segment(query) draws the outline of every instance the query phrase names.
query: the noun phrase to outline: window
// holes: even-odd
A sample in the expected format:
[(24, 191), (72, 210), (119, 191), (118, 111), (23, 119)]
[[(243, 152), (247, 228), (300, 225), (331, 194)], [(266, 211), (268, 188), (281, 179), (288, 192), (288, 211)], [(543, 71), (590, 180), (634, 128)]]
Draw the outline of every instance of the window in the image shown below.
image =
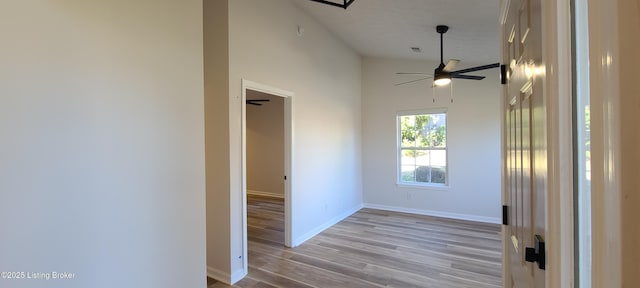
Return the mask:
[(447, 155), (446, 132), (446, 111), (424, 112), (399, 114), (397, 118), (398, 126), (398, 180), (400, 184), (427, 185), (433, 185), (442, 186), (447, 185)]

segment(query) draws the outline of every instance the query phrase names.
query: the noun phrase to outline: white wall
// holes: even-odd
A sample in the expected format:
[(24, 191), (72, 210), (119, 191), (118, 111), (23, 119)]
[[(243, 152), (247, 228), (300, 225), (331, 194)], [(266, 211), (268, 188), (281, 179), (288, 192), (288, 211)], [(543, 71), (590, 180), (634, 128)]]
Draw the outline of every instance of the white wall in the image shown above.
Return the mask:
[(229, 250), (231, 240), (230, 231), (231, 227), (229, 183), (230, 175), (229, 160), (229, 96), (228, 73), (229, 69), (228, 20), (228, 1), (216, 0), (207, 0), (203, 2), (204, 16), (204, 87), (206, 159), (206, 214), (207, 236), (207, 274), (220, 280), (228, 277), (230, 267)]
[[(361, 206), (362, 200), (361, 173), (361, 114), (360, 110), (361, 64), (360, 57), (287, 0), (254, 1), (246, 0), (229, 1), (230, 120), (231, 174), (231, 246), (232, 272), (241, 269), (242, 259), (237, 259), (242, 252), (241, 145), (241, 78), (294, 92), (293, 102), (293, 170), (291, 175), (294, 211), (292, 216), (294, 245), (299, 243), (334, 221), (349, 214)], [(301, 38), (296, 33), (298, 25), (304, 26), (305, 32)]]
[[(448, 91), (437, 90), (438, 95), (434, 99), (430, 81), (424, 81), (398, 86), (393, 84), (416, 79), (406, 75), (395, 75), (396, 72), (430, 72), (438, 64), (434, 62), (406, 61), (372, 58), (364, 58), (363, 64), (363, 181), (365, 204), (371, 207), (399, 210), (491, 222), (498, 222), (501, 215), (500, 156), (500, 98), (499, 69), (494, 69), (481, 74), (489, 76), (483, 81), (453, 80), (453, 104)], [(397, 185), (397, 155), (396, 116), (398, 111), (428, 109), (430, 108), (446, 108), (448, 112), (447, 129), (449, 188), (443, 189), (412, 188)], [(476, 65), (462, 62), (470, 67)]]
[(72, 272), (76, 276), (69, 280), (0, 279), (0, 287), (205, 287), (205, 204), (202, 47), (202, 1), (182, 1), (87, 1), (83, 0), (51, 1), (24, 0), (0, 2), (0, 183), (0, 218), (3, 222), (0, 237), (0, 271), (33, 272)]
[(284, 139), (284, 98), (252, 90), (247, 90), (247, 99), (266, 99), (270, 102), (261, 102), (262, 106), (252, 105), (246, 105), (246, 162), (247, 192), (256, 194), (284, 198), (284, 172), (285, 168)]
[(622, 284), (631, 287), (640, 287), (640, 268), (638, 268), (638, 259), (640, 259), (640, 228), (637, 222), (640, 217), (640, 195), (638, 187), (640, 187), (640, 173), (638, 168), (640, 161), (640, 133), (637, 124), (640, 120), (640, 88), (638, 84), (639, 77), (637, 71), (640, 66), (640, 56), (638, 52), (640, 48), (640, 37), (628, 37), (628, 35), (637, 35), (640, 25), (640, 1), (617, 1), (619, 15), (618, 20), (619, 53), (618, 64), (619, 62), (620, 88), (619, 92), (620, 108), (620, 126), (621, 143), (619, 152), (622, 157), (621, 166), (622, 207), (622, 249), (623, 253), (622, 268)]

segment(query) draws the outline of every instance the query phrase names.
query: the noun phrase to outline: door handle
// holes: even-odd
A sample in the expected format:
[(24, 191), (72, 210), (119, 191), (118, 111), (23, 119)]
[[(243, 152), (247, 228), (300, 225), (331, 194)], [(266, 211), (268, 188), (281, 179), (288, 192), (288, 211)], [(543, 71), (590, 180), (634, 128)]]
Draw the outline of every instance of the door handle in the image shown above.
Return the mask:
[(535, 235), (534, 240), (534, 247), (525, 247), (525, 261), (530, 262), (537, 262), (540, 270), (545, 270), (545, 262), (546, 258), (545, 251), (545, 243), (543, 238), (539, 235)]

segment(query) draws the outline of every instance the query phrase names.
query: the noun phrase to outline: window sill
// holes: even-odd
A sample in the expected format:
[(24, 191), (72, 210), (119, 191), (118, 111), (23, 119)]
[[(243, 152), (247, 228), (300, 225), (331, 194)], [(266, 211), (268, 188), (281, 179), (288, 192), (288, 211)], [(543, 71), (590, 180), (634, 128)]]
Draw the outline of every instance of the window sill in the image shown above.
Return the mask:
[(400, 183), (396, 183), (396, 186), (399, 188), (415, 189), (428, 190), (430, 190), (449, 191), (451, 187), (448, 185), (438, 185), (418, 184)]

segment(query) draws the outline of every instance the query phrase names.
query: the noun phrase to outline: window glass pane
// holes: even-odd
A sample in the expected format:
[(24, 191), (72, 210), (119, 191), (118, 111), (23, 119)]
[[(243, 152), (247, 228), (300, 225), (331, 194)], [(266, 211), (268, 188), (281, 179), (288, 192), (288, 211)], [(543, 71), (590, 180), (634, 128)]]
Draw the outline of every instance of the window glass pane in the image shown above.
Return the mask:
[(431, 169), (431, 183), (445, 184), (446, 182), (446, 166), (432, 166)]
[(416, 134), (415, 131), (415, 116), (411, 115), (407, 116), (400, 116), (401, 140), (401, 145), (404, 147), (415, 147)]
[(429, 166), (430, 164), (430, 151), (428, 150), (420, 150), (416, 151), (416, 165), (419, 166)]
[(416, 124), (414, 128), (416, 132), (416, 147), (429, 147), (432, 145), (429, 143), (430, 127), (432, 122), (431, 115), (416, 115)]
[(416, 163), (415, 150), (411, 149), (402, 149), (401, 156), (401, 165), (404, 166), (408, 165), (415, 166)]
[(430, 137), (432, 140), (432, 146), (442, 148), (446, 147), (446, 114), (437, 114), (433, 116), (434, 118), (434, 124), (432, 128)]
[(420, 166), (416, 168), (415, 173), (415, 181), (417, 182), (430, 183), (431, 181), (431, 168), (428, 166)]
[(415, 166), (411, 165), (412, 166), (407, 166), (403, 165), (402, 167), (401, 165), (401, 181), (406, 182), (415, 182)]
[(447, 159), (446, 150), (432, 150), (431, 153), (431, 166), (438, 167), (446, 167), (447, 165)]

